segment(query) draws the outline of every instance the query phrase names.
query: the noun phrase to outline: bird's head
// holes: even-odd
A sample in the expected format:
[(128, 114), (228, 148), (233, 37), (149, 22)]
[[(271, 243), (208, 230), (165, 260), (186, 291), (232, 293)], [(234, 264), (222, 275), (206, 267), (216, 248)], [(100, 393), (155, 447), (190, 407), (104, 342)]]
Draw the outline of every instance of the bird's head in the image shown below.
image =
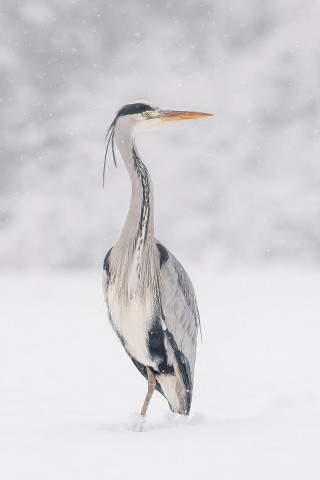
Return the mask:
[(125, 133), (133, 139), (140, 132), (155, 130), (167, 125), (183, 120), (191, 120), (210, 116), (213, 114), (189, 111), (163, 110), (150, 102), (142, 101), (137, 101), (125, 105), (118, 111), (106, 134), (106, 141), (107, 143), (104, 166), (104, 173), (105, 171), (105, 163), (109, 145), (111, 144), (114, 161), (116, 166), (114, 143), (115, 132), (119, 131)]
[(212, 114), (199, 112), (166, 110), (162, 110), (151, 102), (141, 101), (137, 101), (123, 106), (118, 112), (115, 118), (115, 125), (129, 132), (134, 136), (139, 133), (145, 131), (155, 130), (172, 123), (183, 120), (191, 120), (209, 116)]

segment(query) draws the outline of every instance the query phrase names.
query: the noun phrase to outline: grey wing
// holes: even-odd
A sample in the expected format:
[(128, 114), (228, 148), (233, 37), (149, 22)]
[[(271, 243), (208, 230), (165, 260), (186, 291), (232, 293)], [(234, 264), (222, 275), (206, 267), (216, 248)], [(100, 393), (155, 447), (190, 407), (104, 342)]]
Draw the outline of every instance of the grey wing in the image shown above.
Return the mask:
[(188, 275), (178, 260), (164, 247), (158, 241), (157, 246), (160, 253), (160, 296), (162, 311), (164, 318), (165, 325), (168, 331), (169, 339), (178, 361), (186, 389), (190, 389), (192, 391), (198, 331), (200, 327), (200, 318), (193, 286)]

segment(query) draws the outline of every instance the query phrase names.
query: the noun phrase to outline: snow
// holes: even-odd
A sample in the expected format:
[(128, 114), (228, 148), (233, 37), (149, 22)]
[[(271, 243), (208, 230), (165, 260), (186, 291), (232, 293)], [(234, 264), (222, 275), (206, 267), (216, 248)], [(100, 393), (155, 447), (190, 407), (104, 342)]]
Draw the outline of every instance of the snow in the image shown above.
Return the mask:
[(143, 427), (146, 422), (146, 417), (144, 417), (138, 412), (132, 412), (134, 413), (130, 414), (127, 426), (128, 430), (131, 430), (137, 432), (141, 432), (143, 429)]
[[(215, 478), (221, 480), (318, 480), (320, 473), (320, 410), (319, 295), (320, 273), (310, 270), (298, 270), (284, 265), (266, 269), (217, 270), (210, 274), (188, 268), (198, 295), (203, 331), (203, 344), (199, 343), (193, 406), (189, 422), (181, 422), (178, 416), (171, 414), (164, 399), (157, 393), (151, 400), (146, 423), (142, 424), (138, 414), (129, 413), (140, 409), (146, 392), (146, 382), (128, 359), (107, 322), (103, 301), (100, 274), (75, 270), (50, 273), (3, 273), (0, 277), (0, 477), (6, 480), (81, 479), (168, 478)], [(142, 433), (132, 431), (132, 424), (142, 427)]]
[[(162, 3), (124, 0), (120, 3), (102, 0), (41, 2), (34, 0), (15, 2), (5, 0), (0, 17), (3, 40), (0, 51), (4, 75), (0, 90), (2, 113), (0, 120), (3, 137), (0, 185), (1, 269), (0, 286), (0, 480), (145, 479), (198, 478), (222, 480), (320, 480), (320, 408), (319, 297), (320, 273), (307, 267), (320, 265), (319, 117), (319, 2), (268, 1), (202, 2), (189, 0)], [(153, 101), (161, 107), (214, 112), (214, 119), (173, 126), (137, 140), (139, 151), (154, 179), (156, 234), (183, 261), (194, 259), (196, 266), (187, 269), (197, 289), (204, 339), (198, 350), (193, 406), (189, 421), (171, 413), (164, 399), (157, 394), (152, 398), (146, 421), (138, 415), (146, 392), (146, 382), (127, 357), (108, 324), (101, 291), (100, 260), (117, 238), (126, 217), (131, 188), (122, 160), (116, 170), (110, 157), (106, 167), (106, 189), (101, 190), (105, 132), (118, 108), (137, 97)], [(78, 268), (93, 268), (95, 273)]]

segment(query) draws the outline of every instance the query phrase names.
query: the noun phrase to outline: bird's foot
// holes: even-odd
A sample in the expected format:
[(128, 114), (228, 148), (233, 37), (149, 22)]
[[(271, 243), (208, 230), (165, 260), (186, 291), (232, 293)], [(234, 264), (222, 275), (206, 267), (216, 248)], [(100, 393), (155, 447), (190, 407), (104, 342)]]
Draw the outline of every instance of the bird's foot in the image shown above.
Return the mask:
[(205, 414), (196, 412), (189, 418), (189, 424), (194, 425), (196, 425), (201, 424), (206, 422), (206, 418)]
[(178, 425), (187, 425), (189, 421), (189, 419), (188, 415), (184, 415), (178, 414), (180, 415), (176, 418), (175, 423)]
[(146, 422), (146, 417), (142, 416), (139, 412), (134, 412), (129, 415), (129, 417), (127, 425), (128, 430), (129, 430), (137, 432), (141, 432), (143, 430), (143, 426)]
[(186, 415), (182, 415), (178, 413), (170, 412), (168, 412), (165, 417), (165, 420), (169, 423), (173, 425), (171, 426), (185, 425), (189, 423), (189, 417)]

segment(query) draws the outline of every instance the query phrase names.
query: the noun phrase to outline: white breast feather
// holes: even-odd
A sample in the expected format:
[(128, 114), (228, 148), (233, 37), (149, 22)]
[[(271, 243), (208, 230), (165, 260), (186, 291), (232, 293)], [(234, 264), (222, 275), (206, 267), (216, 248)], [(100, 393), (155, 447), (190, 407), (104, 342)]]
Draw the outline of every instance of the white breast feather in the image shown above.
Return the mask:
[(145, 365), (156, 367), (149, 354), (147, 346), (147, 335), (152, 319), (152, 296), (150, 290), (143, 299), (137, 296), (132, 297), (129, 303), (123, 301), (115, 285), (110, 285), (107, 294), (107, 300), (112, 321), (116, 329), (125, 341), (127, 350), (136, 360)]

